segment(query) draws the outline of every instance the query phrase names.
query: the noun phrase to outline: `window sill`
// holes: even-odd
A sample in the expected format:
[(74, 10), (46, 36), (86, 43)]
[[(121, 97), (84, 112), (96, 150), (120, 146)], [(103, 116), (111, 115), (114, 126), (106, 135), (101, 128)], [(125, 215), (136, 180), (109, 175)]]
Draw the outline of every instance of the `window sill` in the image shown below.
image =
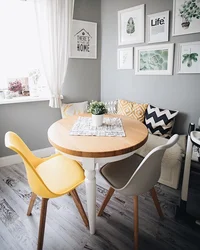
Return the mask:
[(24, 97), (17, 97), (10, 99), (0, 99), (0, 105), (3, 104), (10, 104), (19, 103), (32, 102), (45, 101), (49, 101), (49, 97), (34, 97), (26, 96)]

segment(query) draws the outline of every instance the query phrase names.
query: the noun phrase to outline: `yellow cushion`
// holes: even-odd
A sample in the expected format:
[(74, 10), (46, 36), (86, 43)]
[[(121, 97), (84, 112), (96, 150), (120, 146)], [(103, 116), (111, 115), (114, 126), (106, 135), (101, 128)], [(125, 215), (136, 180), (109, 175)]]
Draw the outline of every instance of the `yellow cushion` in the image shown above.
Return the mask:
[(65, 117), (75, 115), (77, 114), (86, 113), (87, 111), (88, 102), (86, 100), (85, 102), (73, 103), (66, 104), (62, 104), (61, 109), (62, 118), (67, 118)]
[(58, 194), (67, 193), (75, 188), (84, 181), (85, 177), (84, 176), (84, 172), (80, 164), (79, 163), (64, 156), (60, 155), (57, 156), (38, 165), (36, 169), (37, 172), (44, 182), (45, 184), (49, 189), (51, 191), (56, 194)]
[(144, 118), (145, 112), (147, 108), (148, 104), (144, 104), (140, 103), (132, 102), (125, 100), (118, 100), (118, 110), (117, 114), (122, 115), (124, 115), (135, 119), (142, 122), (144, 121)]

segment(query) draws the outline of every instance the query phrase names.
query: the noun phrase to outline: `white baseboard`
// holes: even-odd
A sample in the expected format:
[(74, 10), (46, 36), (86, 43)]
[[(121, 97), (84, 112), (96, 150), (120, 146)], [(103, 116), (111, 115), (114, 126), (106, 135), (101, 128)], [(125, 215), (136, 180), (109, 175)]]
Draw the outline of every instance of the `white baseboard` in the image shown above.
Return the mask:
[[(19, 155), (15, 154), (16, 155), (12, 155), (4, 157), (0, 157), (0, 167), (3, 167), (11, 165), (20, 163), (22, 162), (22, 158)], [(55, 149), (52, 147), (48, 147), (50, 148), (46, 148), (32, 151), (34, 155), (35, 154), (38, 157), (46, 157), (55, 153)]]

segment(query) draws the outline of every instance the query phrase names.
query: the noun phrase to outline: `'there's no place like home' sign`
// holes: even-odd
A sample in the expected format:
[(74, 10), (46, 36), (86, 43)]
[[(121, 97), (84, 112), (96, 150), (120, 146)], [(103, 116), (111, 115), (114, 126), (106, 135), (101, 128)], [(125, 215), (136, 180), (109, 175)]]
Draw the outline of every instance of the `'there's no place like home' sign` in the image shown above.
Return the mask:
[(70, 58), (79, 58), (92, 59), (96, 59), (97, 57), (97, 23), (78, 20), (73, 20), (72, 23), (71, 33), (70, 44)]

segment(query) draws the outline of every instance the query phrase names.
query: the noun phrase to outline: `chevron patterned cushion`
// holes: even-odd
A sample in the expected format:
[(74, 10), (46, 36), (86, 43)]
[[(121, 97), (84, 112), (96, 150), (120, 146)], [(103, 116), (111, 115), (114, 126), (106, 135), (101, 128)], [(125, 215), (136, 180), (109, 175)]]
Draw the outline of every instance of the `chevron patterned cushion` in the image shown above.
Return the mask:
[(145, 112), (147, 108), (148, 104), (142, 104), (134, 102), (132, 102), (125, 100), (118, 100), (118, 109), (117, 114), (122, 115), (124, 115), (133, 118), (142, 122), (144, 122), (144, 118)]
[(161, 109), (157, 107), (151, 106), (153, 105), (148, 105), (148, 107), (145, 116), (145, 124), (148, 129), (149, 133), (156, 135), (165, 137), (166, 138), (170, 138), (175, 120), (175, 118), (178, 113), (178, 111), (173, 111), (165, 109)]

